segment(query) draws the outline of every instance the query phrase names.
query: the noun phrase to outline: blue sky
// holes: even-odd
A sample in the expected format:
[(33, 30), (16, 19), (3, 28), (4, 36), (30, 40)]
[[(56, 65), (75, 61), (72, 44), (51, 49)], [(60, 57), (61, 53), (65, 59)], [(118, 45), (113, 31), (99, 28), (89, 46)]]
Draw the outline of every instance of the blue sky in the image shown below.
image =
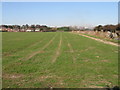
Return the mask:
[(76, 26), (84, 26), (88, 27), (97, 25), (102, 24), (102, 25), (109, 24), (117, 24), (118, 22), (118, 3), (116, 2), (3, 2), (2, 5), (2, 23), (5, 24), (20, 24), (18, 25), (27, 24), (42, 24), (52, 26)]

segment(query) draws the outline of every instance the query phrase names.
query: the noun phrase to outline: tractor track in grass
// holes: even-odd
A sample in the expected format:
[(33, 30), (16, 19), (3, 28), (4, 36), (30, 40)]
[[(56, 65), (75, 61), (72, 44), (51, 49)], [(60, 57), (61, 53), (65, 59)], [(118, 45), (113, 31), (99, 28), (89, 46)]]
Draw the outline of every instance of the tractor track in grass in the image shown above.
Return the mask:
[[(70, 43), (68, 41), (68, 46), (70, 50), (70, 51), (73, 55), (74, 51)], [(76, 61), (75, 57), (72, 55), (73, 59), (73, 63), (77, 62)]]
[(29, 46), (28, 48), (30, 48), (36, 46), (38, 44), (43, 42), (45, 40), (40, 40), (42, 41), (37, 41)]
[[(14, 53), (18, 52), (25, 50), (25, 47), (24, 48), (14, 51), (15, 52), (11, 54), (10, 53), (10, 52), (3, 54), (3, 57), (12, 56), (14, 56)], [(27, 48), (31, 48), (42, 42), (44, 40), (40, 41), (37, 41), (30, 45), (26, 47)]]
[(59, 46), (58, 44), (58, 49), (56, 51), (55, 55), (52, 60), (52, 63), (54, 63), (59, 55), (60, 55), (60, 51), (62, 43), (62, 33), (60, 36)]
[(66, 36), (65, 35), (66, 40), (68, 44), (67, 44), (69, 48), (70, 52), (71, 54), (72, 52), (73, 63), (77, 62), (76, 61), (76, 59), (73, 54), (74, 52), (73, 48), (72, 47), (72, 46), (68, 40)]
[(36, 55), (40, 53), (41, 53), (45, 52), (43, 50), (49, 46), (53, 41), (57, 35), (57, 34), (46, 44), (38, 51), (32, 52), (31, 54), (24, 58), (24, 60), (28, 60), (35, 56)]

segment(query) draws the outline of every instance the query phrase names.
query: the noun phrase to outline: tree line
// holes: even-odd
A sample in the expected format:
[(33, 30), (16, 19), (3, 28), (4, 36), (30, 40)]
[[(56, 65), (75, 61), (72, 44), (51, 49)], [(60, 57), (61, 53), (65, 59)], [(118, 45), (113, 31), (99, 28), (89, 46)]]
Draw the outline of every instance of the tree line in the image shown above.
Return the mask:
[(31, 25), (25, 24), (27, 25), (21, 25), (23, 26), (17, 25), (2, 25), (0, 26), (3, 30), (4, 32), (6, 29), (6, 32), (9, 28), (10, 29), (14, 31), (25, 31), (29, 29), (33, 31), (33, 32), (37, 29), (41, 30), (39, 31), (44, 31), (49, 32), (50, 31), (54, 32), (55, 31), (70, 31), (72, 30), (68, 27), (57, 27), (59, 28), (53, 27), (49, 27), (45, 25)]
[[(1, 25), (0, 28), (1, 26), (3, 30), (4, 28), (7, 29), (11, 29), (19, 31), (24, 30), (24, 31), (28, 29), (30, 29), (34, 31), (37, 29), (40, 29), (42, 31), (52, 31), (50, 30), (55, 31), (67, 31), (78, 30), (76, 31), (81, 30), (86, 30), (84, 29), (80, 29), (76, 27), (70, 27), (72, 26), (64, 27), (66, 26), (62, 27), (59, 27), (55, 28), (57, 27), (52, 28), (54, 27), (49, 27), (45, 25), (31, 25), (25, 24), (27, 25), (21, 25), (23, 26), (17, 25)], [(93, 28), (95, 29), (92, 30), (96, 31), (101, 32), (99, 31), (107, 32), (108, 31), (113, 33), (120, 32), (120, 24), (116, 24), (118, 25), (103, 25), (105, 26), (99, 25)]]
[(10, 29), (16, 31), (27, 31), (25, 30), (30, 29), (34, 31), (36, 30), (34, 29), (40, 29), (41, 31), (44, 30), (51, 29), (45, 25), (31, 25), (25, 24), (27, 25), (21, 25), (23, 26), (17, 25), (1, 25), (0, 28), (1, 26), (3, 30), (8, 29)]
[(94, 28), (94, 31), (101, 31), (105, 32), (108, 31), (113, 32), (120, 31), (120, 24), (116, 24), (118, 25), (103, 25), (105, 26), (99, 25)]
[(105, 26), (99, 25), (94, 28), (94, 32), (95, 31), (101, 32), (99, 31), (106, 32), (110, 32), (110, 37), (113, 38), (113, 34), (111, 33), (115, 33), (120, 39), (120, 24), (116, 24), (118, 25), (103, 25)]

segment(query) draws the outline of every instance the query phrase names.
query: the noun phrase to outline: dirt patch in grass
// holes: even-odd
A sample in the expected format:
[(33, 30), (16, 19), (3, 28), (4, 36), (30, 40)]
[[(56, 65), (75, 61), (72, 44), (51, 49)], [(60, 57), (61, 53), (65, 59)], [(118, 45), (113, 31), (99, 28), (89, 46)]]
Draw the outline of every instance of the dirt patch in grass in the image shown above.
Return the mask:
[(53, 76), (49, 75), (44, 76), (46, 75), (42, 76), (41, 76), (37, 79), (40, 81), (45, 81), (46, 79), (56, 77), (52, 75)]
[(22, 74), (2, 74), (2, 77), (8, 79), (16, 79), (24, 77), (24, 75)]
[(113, 77), (118, 78), (118, 75), (113, 75)]
[(96, 56), (94, 57), (99, 58), (101, 56)]
[(101, 62), (108, 62), (108, 60), (101, 60)]
[(92, 86), (89, 86), (89, 88), (105, 88), (101, 86), (90, 85)]
[(45, 85), (46, 86), (50, 88), (57, 87), (64, 87), (65, 83), (64, 83), (62, 78), (56, 75), (52, 74), (48, 75), (43, 75), (35, 79), (35, 81), (39, 82), (43, 82)]
[(44, 53), (44, 51), (38, 51), (31, 54), (31, 55), (24, 59), (27, 60), (28, 60), (39, 53)]
[(85, 59), (84, 62), (89, 62), (90, 60), (89, 59)]
[(108, 85), (111, 86), (112, 84), (112, 83), (105, 80), (94, 80), (96, 81), (90, 80), (85, 81), (87, 80), (83, 80), (82, 84), (83, 84), (88, 88), (104, 88)]
[(6, 52), (5, 53), (4, 52), (2, 56), (4, 57), (11, 56), (16, 56), (16, 55)]

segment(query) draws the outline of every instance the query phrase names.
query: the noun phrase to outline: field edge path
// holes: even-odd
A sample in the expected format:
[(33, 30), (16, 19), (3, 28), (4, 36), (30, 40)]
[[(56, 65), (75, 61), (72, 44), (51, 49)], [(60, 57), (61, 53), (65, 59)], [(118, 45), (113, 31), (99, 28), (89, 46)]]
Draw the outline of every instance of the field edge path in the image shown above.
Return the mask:
[(120, 46), (120, 45), (109, 41), (107, 41), (100, 39), (89, 36), (82, 34), (79, 33), (80, 36), (81, 34), (81, 36), (89, 38), (103, 43), (116, 46)]

